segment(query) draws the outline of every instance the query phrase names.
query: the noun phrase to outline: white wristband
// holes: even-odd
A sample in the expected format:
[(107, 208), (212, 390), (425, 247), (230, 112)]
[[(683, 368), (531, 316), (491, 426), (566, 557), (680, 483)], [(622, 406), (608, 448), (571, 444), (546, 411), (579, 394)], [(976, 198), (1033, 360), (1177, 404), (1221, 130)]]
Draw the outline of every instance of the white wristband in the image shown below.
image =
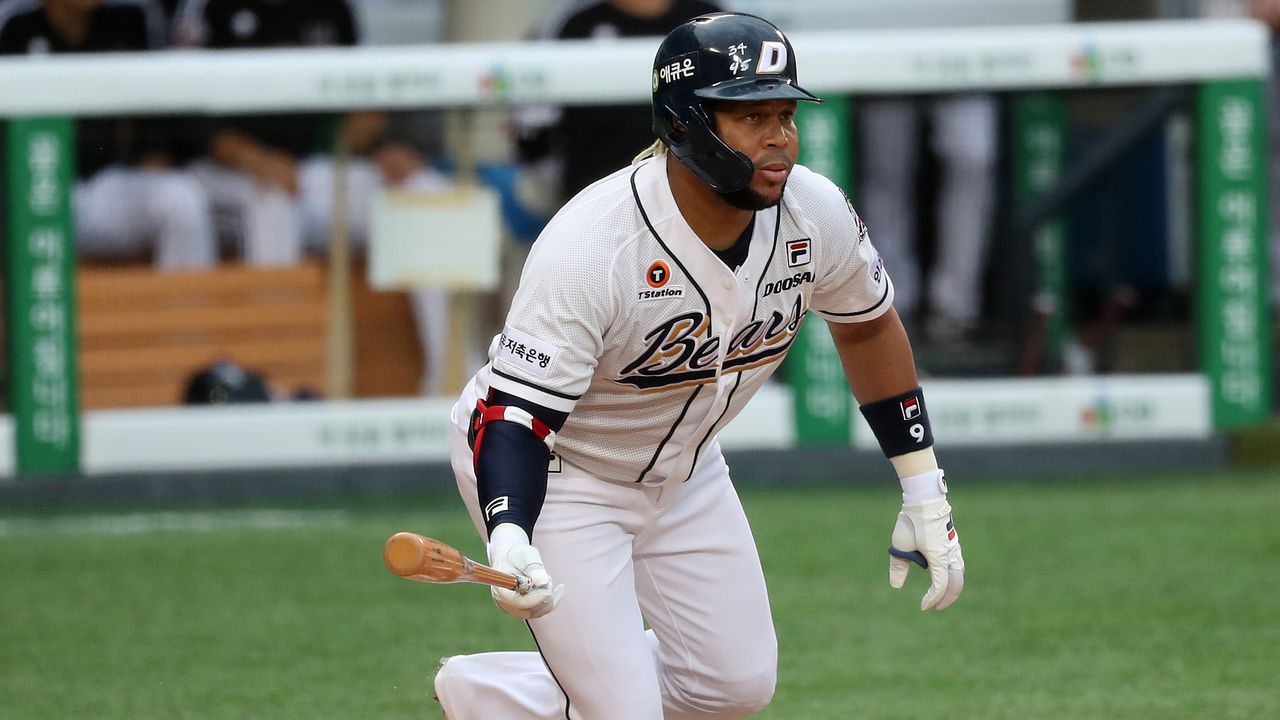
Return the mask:
[(936, 469), (922, 474), (901, 478), (900, 482), (903, 490), (903, 505), (912, 505), (944, 497), (947, 491), (943, 470)]
[(932, 446), (924, 449), (907, 453), (889, 458), (899, 478), (914, 476), (937, 470), (939, 466)]
[(500, 545), (527, 545), (531, 543), (528, 534), (520, 527), (512, 523), (501, 523), (494, 527), (490, 535), (490, 544), (495, 546)]

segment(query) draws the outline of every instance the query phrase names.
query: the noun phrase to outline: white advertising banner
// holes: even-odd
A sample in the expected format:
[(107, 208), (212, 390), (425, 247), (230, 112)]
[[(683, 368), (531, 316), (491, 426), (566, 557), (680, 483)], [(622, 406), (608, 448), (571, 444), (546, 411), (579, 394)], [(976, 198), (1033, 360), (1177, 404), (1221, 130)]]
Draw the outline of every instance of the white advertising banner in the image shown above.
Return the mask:
[[(1188, 374), (1027, 379), (951, 380), (926, 381), (923, 386), (934, 436), (940, 447), (1127, 440), (1202, 439), (1210, 436), (1212, 425), (1208, 382), (1204, 376)], [(855, 446), (868, 449), (879, 447), (861, 415), (856, 418), (853, 432)]]
[(232, 405), (216, 407), (183, 407), (141, 410), (91, 411), (84, 414), (82, 468), (86, 474), (256, 468), (335, 466), (359, 464), (392, 464), (447, 460), (447, 433), (452, 400), (415, 398), (399, 400)]
[[(82, 468), (86, 474), (391, 464), (447, 461), (451, 398), (408, 399), (99, 411), (84, 413)], [(1040, 379), (932, 380), (924, 384), (934, 434), (940, 446), (1010, 446), (1022, 443), (1083, 443), (1119, 440), (1207, 439), (1212, 433), (1207, 379), (1198, 375), (1147, 375)], [(785, 449), (796, 446), (790, 389), (770, 383), (719, 436), (723, 447), (730, 450)], [(13, 475), (12, 422), (0, 415), (0, 478)], [(859, 414), (854, 422), (854, 447), (872, 451), (879, 446)]]

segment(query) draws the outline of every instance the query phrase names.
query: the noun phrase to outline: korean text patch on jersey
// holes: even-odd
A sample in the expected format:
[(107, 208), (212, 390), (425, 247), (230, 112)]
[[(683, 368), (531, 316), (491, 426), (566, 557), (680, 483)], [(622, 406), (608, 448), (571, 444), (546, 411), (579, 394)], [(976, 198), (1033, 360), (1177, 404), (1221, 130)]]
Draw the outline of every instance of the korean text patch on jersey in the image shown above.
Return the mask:
[(499, 336), (494, 360), (503, 362), (528, 374), (541, 378), (547, 378), (555, 363), (557, 351), (552, 345), (513, 328), (504, 327), (502, 334)]

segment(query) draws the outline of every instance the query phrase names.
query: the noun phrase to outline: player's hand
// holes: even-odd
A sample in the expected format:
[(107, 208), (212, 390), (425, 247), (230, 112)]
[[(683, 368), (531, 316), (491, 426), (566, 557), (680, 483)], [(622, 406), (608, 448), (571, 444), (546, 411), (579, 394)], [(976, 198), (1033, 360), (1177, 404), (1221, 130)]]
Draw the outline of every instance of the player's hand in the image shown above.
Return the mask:
[(488, 545), (488, 554), (491, 567), (529, 579), (534, 588), (524, 595), (516, 591), (491, 587), (493, 599), (500, 609), (518, 618), (531, 619), (543, 616), (555, 609), (564, 591), (564, 585), (554, 585), (543, 564), (540, 552), (530, 544), (529, 537), (521, 527), (508, 523), (502, 523), (493, 528)]
[(951, 515), (952, 509), (944, 495), (921, 502), (903, 505), (892, 533), (889, 563), (889, 583), (895, 590), (903, 587), (912, 561), (930, 571), (931, 585), (921, 602), (921, 610), (943, 610), (954, 602), (963, 590), (965, 568), (961, 548)]

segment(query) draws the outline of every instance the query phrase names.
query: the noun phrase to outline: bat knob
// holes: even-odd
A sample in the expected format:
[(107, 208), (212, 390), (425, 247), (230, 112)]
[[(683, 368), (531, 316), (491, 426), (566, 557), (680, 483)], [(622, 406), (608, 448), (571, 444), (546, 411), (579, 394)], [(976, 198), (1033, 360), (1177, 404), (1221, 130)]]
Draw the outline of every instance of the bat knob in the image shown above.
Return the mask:
[(519, 594), (524, 595), (532, 591), (534, 588), (532, 581), (527, 577), (523, 576), (517, 576), (516, 578), (517, 584), (515, 589)]
[(408, 532), (400, 532), (392, 536), (386, 541), (383, 551), (384, 562), (389, 570), (394, 574), (403, 577), (414, 574), (425, 559), (426, 549), (422, 537)]

